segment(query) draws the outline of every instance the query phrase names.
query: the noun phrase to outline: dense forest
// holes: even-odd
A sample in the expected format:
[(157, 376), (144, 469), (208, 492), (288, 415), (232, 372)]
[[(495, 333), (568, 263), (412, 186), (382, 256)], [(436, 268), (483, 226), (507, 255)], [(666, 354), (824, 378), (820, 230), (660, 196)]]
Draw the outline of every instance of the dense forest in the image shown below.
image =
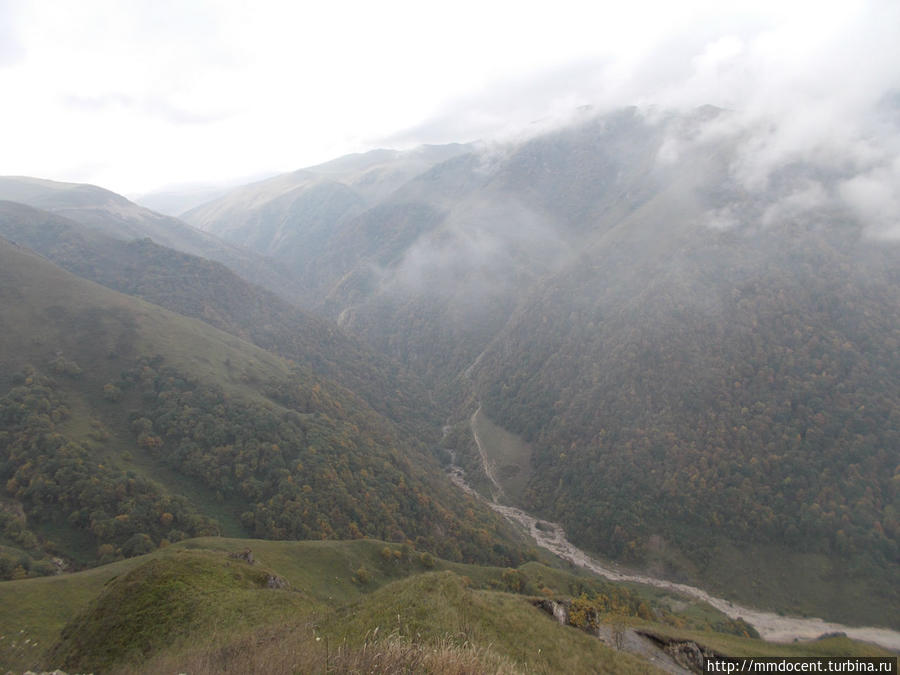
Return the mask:
[(332, 397), (321, 385), (293, 379), (264, 387), (269, 397), (283, 406), (283, 411), (230, 399), (222, 391), (207, 387), (151, 360), (124, 374), (114, 390), (139, 393), (144, 405), (131, 416), (137, 443), (184, 474), (198, 478), (229, 501), (241, 500), (248, 505), (241, 521), (254, 537), (277, 539), (315, 539), (369, 537), (392, 541), (412, 541), (416, 547), (452, 559), (494, 562), (517, 561), (521, 554), (497, 541), (503, 536), (492, 523), (461, 502), (448, 508), (434, 498), (441, 489), (421, 478), (424, 469), (397, 448), (397, 441), (370, 417), (346, 413), (341, 401)]
[[(828, 554), (887, 571), (897, 569), (900, 535), (897, 448), (900, 443), (897, 378), (900, 371), (900, 301), (895, 250), (865, 243), (852, 228), (824, 231), (743, 234), (699, 232), (704, 238), (689, 252), (681, 252), (647, 270), (628, 295), (608, 285), (614, 264), (591, 276), (580, 267), (554, 279), (510, 328), (503, 348), (487, 354), (480, 365), (486, 412), (533, 441), (535, 470), (528, 497), (534, 507), (561, 519), (574, 538), (595, 549), (636, 562), (645, 559), (654, 535), (661, 535), (701, 563), (722, 538), (741, 543), (778, 543), (790, 549)], [(730, 268), (732, 281), (723, 283), (724, 270)], [(534, 313), (548, 319), (536, 324)], [(510, 367), (525, 360), (527, 368)]]
[[(339, 538), (372, 537), (409, 543), (451, 559), (510, 564), (522, 560), (522, 548), (500, 517), (470, 498), (460, 498), (432, 455), (428, 437), (421, 438), (376, 412), (355, 394), (300, 365), (290, 363), (212, 327), (77, 278), (25, 250), (0, 240), (0, 306), (7, 329), (0, 338), (3, 381), (6, 386), (2, 443), (5, 512), (36, 536), (38, 547), (80, 565), (152, 549), (176, 538), (220, 531), (207, 517), (214, 515), (231, 533), (272, 538)], [(76, 479), (60, 482), (63, 468), (77, 476), (97, 474), (109, 490), (91, 494)], [(14, 556), (34, 548), (32, 539), (24, 549), (10, 538)]]
[[(4, 529), (0, 537), (40, 559), (46, 554), (68, 555), (67, 547), (35, 533), (35, 529), (48, 525), (73, 529), (77, 538), (89, 541), (93, 551), (84, 553), (84, 557), (102, 563), (124, 556), (139, 555), (186, 537), (219, 534), (217, 524), (197, 512), (184, 497), (171, 495), (159, 484), (97, 460), (86, 446), (60, 432), (59, 426), (71, 416), (65, 397), (53, 379), (29, 367), (15, 378), (16, 386), (0, 400), (0, 474), (5, 497), (21, 505), (23, 513), (14, 518), (4, 510)], [(45, 561), (40, 565), (10, 565), (10, 556), (0, 555), (0, 574), (4, 578), (16, 578), (18, 566), (25, 572), (43, 574), (56, 573), (56, 568)]]
[[(102, 388), (108, 406), (125, 412), (140, 403), (128, 416), (136, 445), (185, 476), (197, 478), (232, 508), (245, 504), (241, 521), (250, 536), (272, 539), (320, 539), (368, 537), (411, 544), (450, 559), (516, 564), (523, 558), (514, 546), (504, 545), (496, 521), (460, 502), (448, 508), (441, 503), (441, 489), (418, 477), (421, 473), (376, 419), (357, 416), (342, 421), (343, 405), (319, 385), (289, 381), (270, 386), (268, 394), (284, 407), (246, 403), (164, 366), (160, 357), (141, 362)], [(43, 534), (51, 528), (71, 528), (95, 550), (80, 557), (101, 562), (144, 553), (187, 537), (219, 533), (216, 522), (200, 514), (187, 498), (170, 494), (164, 487), (133, 472), (98, 462), (90, 448), (59, 431), (71, 415), (64, 393), (53, 378), (28, 368), (15, 378), (16, 386), (0, 400), (0, 473), (6, 498), (21, 506), (23, 513), (18, 518), (3, 510), (3, 539), (40, 560), (47, 554), (70, 554)], [(4, 556), (0, 571), (6, 579), (15, 576), (14, 556)], [(95, 435), (108, 435), (99, 422), (95, 425)], [(45, 563), (34, 572), (54, 573)], [(33, 567), (25, 557), (25, 572)]]
[(85, 226), (58, 215), (12, 202), (0, 202), (0, 235), (34, 250), (70, 272), (123, 293), (136, 296), (186, 316), (198, 319), (307, 367), (316, 373), (355, 392), (377, 411), (423, 437), (433, 436), (436, 425), (435, 413), (420, 383), (397, 364), (330, 323), (298, 309), (273, 293), (247, 282), (222, 264), (161, 246), (150, 240), (122, 241), (91, 230)]

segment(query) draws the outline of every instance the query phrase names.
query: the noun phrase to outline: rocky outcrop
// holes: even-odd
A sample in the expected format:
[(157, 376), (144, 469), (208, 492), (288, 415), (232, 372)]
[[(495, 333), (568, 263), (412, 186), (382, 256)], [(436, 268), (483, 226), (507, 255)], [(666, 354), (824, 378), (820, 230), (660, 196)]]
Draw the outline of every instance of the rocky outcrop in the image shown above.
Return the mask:
[(266, 584), (266, 588), (272, 589), (287, 590), (290, 588), (289, 583), (284, 579), (278, 576), (269, 574), (271, 575), (267, 575)]
[(698, 674), (703, 673), (706, 660), (712, 658), (727, 658), (726, 656), (693, 641), (666, 637), (649, 631), (637, 630), (637, 634), (646, 638), (671, 657), (677, 664), (690, 671)]
[(538, 599), (533, 601), (533, 605), (550, 614), (562, 625), (569, 625), (568, 614), (568, 610), (571, 603), (568, 601), (556, 601), (548, 599)]
[(248, 563), (249, 564), (254, 564), (255, 562), (252, 552), (250, 548), (247, 548), (242, 551), (229, 553), (229, 557), (234, 559), (238, 559)]
[[(582, 626), (576, 626), (595, 635), (610, 646), (636, 654), (651, 661), (658, 667), (668, 672), (684, 672), (703, 673), (705, 661), (709, 658), (720, 658), (725, 656), (693, 641), (670, 638), (645, 630), (635, 630), (614, 626), (599, 625), (594, 629), (588, 630)], [(573, 625), (570, 620), (571, 601), (542, 598), (532, 600), (533, 605), (553, 616), (556, 621), (562, 625)], [(665, 656), (654, 657), (655, 650), (661, 651)], [(600, 622), (594, 621), (595, 626)]]

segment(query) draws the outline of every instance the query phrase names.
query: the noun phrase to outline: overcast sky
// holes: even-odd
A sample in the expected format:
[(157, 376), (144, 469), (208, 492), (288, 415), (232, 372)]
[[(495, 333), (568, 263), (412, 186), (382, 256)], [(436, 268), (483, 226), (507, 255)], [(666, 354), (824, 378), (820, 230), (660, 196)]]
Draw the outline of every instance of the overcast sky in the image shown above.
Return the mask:
[(534, 121), (561, 118), (579, 105), (613, 106), (628, 105), (692, 106), (709, 103), (758, 115), (771, 114), (797, 128), (793, 136), (860, 133), (855, 124), (900, 85), (900, 4), (897, 0), (792, 2), (788, 0), (716, 1), (472, 2), (314, 2), (114, 0), (0, 0), (0, 172), (98, 184), (129, 195), (185, 182), (220, 182), (299, 168), (343, 154), (381, 146), (405, 147), (424, 142), (466, 141), (518, 132)]

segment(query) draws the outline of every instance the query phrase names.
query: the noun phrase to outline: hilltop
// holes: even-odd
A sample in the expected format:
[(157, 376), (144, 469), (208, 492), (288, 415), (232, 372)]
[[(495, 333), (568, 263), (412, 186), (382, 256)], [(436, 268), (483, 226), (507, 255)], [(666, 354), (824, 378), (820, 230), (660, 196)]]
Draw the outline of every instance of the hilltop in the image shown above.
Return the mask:
[(149, 238), (160, 245), (220, 262), (245, 278), (289, 299), (298, 292), (291, 276), (271, 260), (225, 242), (193, 227), (176, 218), (157, 213), (132, 202), (118, 194), (94, 185), (60, 182), (30, 177), (0, 176), (0, 200), (22, 203), (80, 223), (88, 229), (124, 241)]
[[(213, 671), (229, 668), (250, 672), (293, 672), (297, 663), (337, 668), (414, 668), (422, 672), (529, 672), (536, 670), (643, 672), (678, 667), (664, 652), (646, 644), (638, 655), (593, 636), (577, 616), (579, 610), (633, 639), (635, 629), (682, 641), (695, 641), (708, 650), (738, 655), (884, 654), (883, 650), (836, 638), (799, 645), (774, 645), (741, 635), (748, 630), (701, 605), (608, 584), (591, 578), (530, 563), (517, 569), (451, 563), (405, 547), (378, 541), (334, 542), (276, 542), (217, 539), (189, 540), (152, 554), (69, 575), (0, 584), (0, 598), (16, 597), (17, 602), (0, 602), (0, 663), (5, 667), (60, 667), (108, 672)], [(552, 598), (569, 604), (573, 625), (562, 625), (538, 606)]]

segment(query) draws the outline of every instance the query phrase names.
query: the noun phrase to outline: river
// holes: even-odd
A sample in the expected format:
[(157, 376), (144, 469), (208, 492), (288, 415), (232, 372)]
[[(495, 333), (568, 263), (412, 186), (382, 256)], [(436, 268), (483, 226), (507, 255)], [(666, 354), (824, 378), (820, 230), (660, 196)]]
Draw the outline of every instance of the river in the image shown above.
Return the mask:
[(590, 556), (567, 540), (562, 526), (535, 517), (519, 508), (498, 503), (496, 497), (504, 492), (495, 478), (486, 453), (477, 434), (473, 434), (487, 475), (496, 489), (492, 500), (487, 500), (470, 486), (466, 480), (464, 471), (454, 463), (449, 470), (451, 480), (461, 489), (479, 499), (513, 523), (525, 529), (537, 544), (563, 559), (613, 581), (639, 583), (675, 592), (706, 603), (733, 619), (740, 618), (755, 628), (763, 639), (776, 642), (813, 639), (827, 633), (844, 633), (850, 638), (875, 644), (896, 651), (900, 651), (900, 632), (884, 628), (848, 626), (819, 619), (786, 616), (742, 606), (714, 596), (699, 588), (645, 575), (619, 570)]

